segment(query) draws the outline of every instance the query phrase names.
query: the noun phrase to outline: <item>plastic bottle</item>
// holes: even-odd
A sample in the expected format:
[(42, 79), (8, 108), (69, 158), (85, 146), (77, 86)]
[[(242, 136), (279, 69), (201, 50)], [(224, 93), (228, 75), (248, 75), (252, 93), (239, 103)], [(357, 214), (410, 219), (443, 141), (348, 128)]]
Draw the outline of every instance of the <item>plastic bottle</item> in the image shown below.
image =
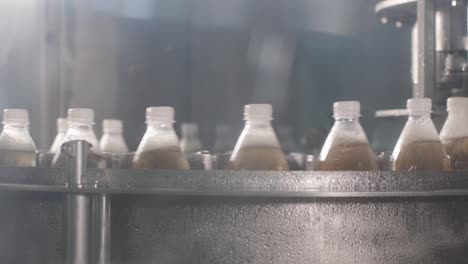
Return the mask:
[(272, 115), (272, 106), (268, 104), (251, 104), (244, 107), (244, 119), (246, 122), (245, 126), (235, 146), (227, 167), (228, 169), (237, 170), (274, 170), (279, 171), (284, 170), (288, 170), (288, 165), (277, 138), (271, 125)]
[(214, 145), (212, 149), (212, 152), (218, 154), (224, 154), (230, 152), (233, 148), (236, 142), (234, 141), (236, 140), (234, 136), (233, 135), (233, 127), (227, 124), (217, 124), (215, 128), (215, 141)]
[[(100, 149), (98, 141), (93, 128), (94, 122), (94, 112), (92, 109), (84, 108), (73, 108), (68, 110), (67, 116), (68, 124), (68, 129), (63, 138), (61, 145), (67, 142), (75, 140), (84, 140), (88, 142), (92, 145), (91, 151), (88, 155), (88, 167), (93, 168), (100, 167), (104, 167)], [(61, 151), (57, 151), (54, 156), (52, 163), (52, 166), (57, 167), (65, 167), (65, 159), (64, 155)]]
[(296, 144), (291, 127), (287, 126), (279, 126), (277, 132), (278, 138), (284, 152), (287, 153), (297, 151), (297, 147)]
[(197, 124), (193, 123), (183, 123), (181, 126), (182, 136), (180, 144), (181, 146), (181, 150), (185, 153), (189, 154), (197, 152), (203, 150), (203, 147), (199, 138), (199, 129)]
[(57, 121), (57, 134), (50, 148), (49, 153), (55, 154), (59, 149), (61, 145), (63, 138), (68, 128), (68, 122), (66, 118), (58, 118)]
[(464, 97), (453, 97), (447, 99), (447, 105), (448, 117), (440, 133), (440, 139), (448, 156), (450, 157), (451, 169), (456, 170), (468, 170), (468, 98)]
[(440, 141), (438, 134), (430, 116), (432, 104), (431, 99), (427, 98), (415, 98), (407, 100), (407, 106), (409, 113), (409, 117), (398, 140), (391, 157), (393, 170), (400, 171), (410, 171), (414, 170), (427, 171), (440, 171), (449, 169), (449, 161)]
[(128, 148), (126, 143), (122, 134), (123, 130), (123, 124), (121, 120), (115, 119), (105, 119), (102, 124), (103, 126), (103, 135), (100, 141), (100, 150), (104, 153), (111, 153), (115, 154), (122, 153), (128, 153)]
[(150, 107), (146, 109), (146, 116), (147, 130), (139, 145), (134, 158), (132, 166), (134, 168), (147, 168), (189, 170), (189, 165), (180, 148), (179, 141), (173, 127), (174, 119), (174, 109), (171, 107)]
[(29, 132), (29, 115), (27, 110), (21, 109), (5, 109), (3, 112), (3, 121), (4, 127), (2, 132), (0, 135), (0, 166), (21, 166), (32, 167), (36, 166), (36, 154), (37, 150), (35, 144), (32, 139)]
[(334, 103), (333, 108), (335, 122), (324, 144), (319, 157), (319, 166), (320, 170), (337, 171), (370, 171), (378, 169), (377, 159), (375, 154), (369, 145), (367, 137), (359, 121), (360, 113), (360, 103), (356, 101), (345, 101)]

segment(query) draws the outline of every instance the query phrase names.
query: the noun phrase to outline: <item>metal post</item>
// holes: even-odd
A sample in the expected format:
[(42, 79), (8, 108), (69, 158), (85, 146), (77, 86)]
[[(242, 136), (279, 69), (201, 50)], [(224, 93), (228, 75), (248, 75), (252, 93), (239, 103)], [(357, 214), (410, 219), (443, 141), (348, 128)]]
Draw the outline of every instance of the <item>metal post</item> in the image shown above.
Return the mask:
[(66, 195), (66, 207), (65, 211), (66, 225), (66, 251), (65, 262), (68, 264), (85, 264), (90, 263), (90, 249), (90, 230), (91, 214), (90, 216), (91, 200), (89, 195), (76, 193), (72, 193), (74, 189), (81, 189), (83, 186), (82, 178), (86, 170), (88, 153), (90, 149), (90, 144), (85, 141), (71, 141), (63, 145), (61, 150), (65, 157), (68, 176), (68, 186), (72, 192)]
[(68, 176), (68, 185), (70, 192), (66, 197), (66, 264), (110, 264), (110, 202), (108, 194), (98, 194), (94, 195), (83, 193), (78, 193), (79, 190), (85, 188), (83, 178), (86, 174), (88, 155), (92, 146), (87, 141), (72, 141), (62, 145), (62, 151), (65, 157)]
[(66, 201), (66, 218), (67, 216), (66, 225), (66, 264), (85, 264), (89, 263), (89, 236), (90, 218), (89, 209), (91, 205), (89, 197), (82, 194), (67, 194)]
[(110, 264), (110, 224), (111, 226), (110, 215), (111, 212), (110, 207), (110, 200), (108, 194), (98, 194), (93, 197), (93, 226), (92, 230), (93, 236), (93, 243), (92, 247), (93, 253), (93, 263), (98, 264)]
[(418, 0), (417, 7), (417, 20), (418, 42), (418, 86), (414, 89), (413, 94), (414, 97), (427, 97), (432, 98), (434, 93), (435, 81), (435, 5), (434, 0)]

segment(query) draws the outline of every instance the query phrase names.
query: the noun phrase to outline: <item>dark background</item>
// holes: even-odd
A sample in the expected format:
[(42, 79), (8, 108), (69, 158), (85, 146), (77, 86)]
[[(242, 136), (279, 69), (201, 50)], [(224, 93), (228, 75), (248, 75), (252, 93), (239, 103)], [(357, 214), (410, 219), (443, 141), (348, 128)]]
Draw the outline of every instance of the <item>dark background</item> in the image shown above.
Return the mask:
[(374, 13), (375, 0), (116, 0), (59, 0), (55, 1), (29, 0), (0, 3), (0, 31), (5, 32), (0, 39), (0, 108), (23, 107), (31, 110), (32, 135), (41, 148), (47, 148), (55, 135), (55, 118), (64, 115), (68, 107), (90, 107), (95, 109), (98, 135), (103, 118), (122, 118), (125, 123), (125, 136), (131, 149), (135, 149), (145, 129), (144, 111), (147, 106), (170, 105), (176, 108), (177, 124), (190, 121), (200, 123), (202, 139), (208, 149), (213, 144), (215, 124), (226, 123), (232, 125), (236, 137), (242, 126), (242, 107), (248, 103), (272, 103), (274, 107), (275, 127), (288, 126), (293, 128), (295, 139), (299, 140), (309, 128), (318, 128), (327, 132), (332, 124), (332, 102), (340, 100), (360, 100), (362, 107), (362, 123), (371, 138), (375, 123), (374, 112), (379, 109), (404, 108), (406, 99), (411, 95), (410, 64), (410, 29), (380, 24)]

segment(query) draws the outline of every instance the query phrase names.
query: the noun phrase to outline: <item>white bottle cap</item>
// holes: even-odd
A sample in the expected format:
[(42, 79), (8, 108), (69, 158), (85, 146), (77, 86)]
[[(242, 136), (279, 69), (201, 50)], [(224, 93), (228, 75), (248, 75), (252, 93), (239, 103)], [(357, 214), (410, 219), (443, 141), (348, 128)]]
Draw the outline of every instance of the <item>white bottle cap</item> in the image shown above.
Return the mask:
[(199, 127), (198, 126), (196, 123), (182, 123), (181, 128), (182, 133), (187, 135), (190, 134), (198, 134)]
[(3, 123), (11, 123), (9, 122), (18, 123), (29, 123), (29, 115), (27, 110), (23, 109), (4, 109), (3, 114)]
[(173, 107), (163, 106), (161, 107), (150, 107), (146, 109), (146, 121), (147, 123), (152, 122), (173, 122), (175, 114), (174, 109)]
[(73, 109), (68, 109), (68, 115), (67, 113), (68, 121), (71, 122), (75, 122), (89, 124), (93, 124), (94, 122), (94, 112), (92, 109), (86, 108), (71, 108)]
[(467, 111), (468, 109), (468, 97), (451, 97), (447, 99), (447, 111), (450, 112), (459, 110), (460, 111)]
[(359, 117), (360, 115), (360, 102), (356, 101), (342, 101), (338, 102), (333, 103), (333, 109), (334, 117), (339, 117), (337, 118), (344, 117)]
[(62, 132), (63, 132), (63, 133), (67, 131), (68, 127), (68, 120), (65, 118), (62, 117), (57, 119), (57, 130), (59, 133)]
[(244, 106), (244, 120), (272, 120), (273, 109), (271, 104), (250, 104)]
[(123, 129), (123, 124), (121, 120), (115, 119), (105, 119), (102, 124), (103, 126), (103, 132), (106, 133), (122, 133)]
[(431, 111), (432, 106), (432, 102), (430, 98), (412, 98), (407, 100), (407, 108), (410, 113), (430, 113)]

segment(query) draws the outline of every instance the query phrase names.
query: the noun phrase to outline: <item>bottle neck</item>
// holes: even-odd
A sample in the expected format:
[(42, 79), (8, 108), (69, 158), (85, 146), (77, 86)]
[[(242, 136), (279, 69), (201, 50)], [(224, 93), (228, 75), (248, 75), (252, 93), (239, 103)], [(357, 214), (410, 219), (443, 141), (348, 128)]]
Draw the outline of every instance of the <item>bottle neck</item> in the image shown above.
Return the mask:
[(271, 120), (249, 120), (247, 119), (245, 123), (246, 125), (246, 127), (271, 127)]
[(335, 122), (338, 123), (359, 123), (359, 116), (336, 116), (335, 118)]
[(103, 135), (104, 133), (104, 135), (115, 136), (122, 136), (122, 132), (120, 131), (104, 131)]
[(93, 125), (92, 123), (73, 122), (70, 122), (69, 125), (69, 129), (92, 129)]
[(84, 138), (88, 137), (93, 139), (93, 141), (96, 137), (93, 128), (93, 124), (88, 123), (74, 122), (69, 124), (69, 128), (66, 133), (65, 135), (65, 139), (75, 139)]
[(11, 122), (5, 122), (4, 125), (4, 129), (11, 130), (17, 130), (19, 131), (24, 130), (28, 131), (29, 129), (28, 123)]
[(150, 121), (152, 122), (147, 122), (147, 125), (148, 129), (166, 130), (173, 130), (173, 121)]
[(409, 116), (409, 120), (416, 120), (429, 119), (431, 118), (430, 113), (425, 112), (421, 112), (411, 113), (410, 111)]

